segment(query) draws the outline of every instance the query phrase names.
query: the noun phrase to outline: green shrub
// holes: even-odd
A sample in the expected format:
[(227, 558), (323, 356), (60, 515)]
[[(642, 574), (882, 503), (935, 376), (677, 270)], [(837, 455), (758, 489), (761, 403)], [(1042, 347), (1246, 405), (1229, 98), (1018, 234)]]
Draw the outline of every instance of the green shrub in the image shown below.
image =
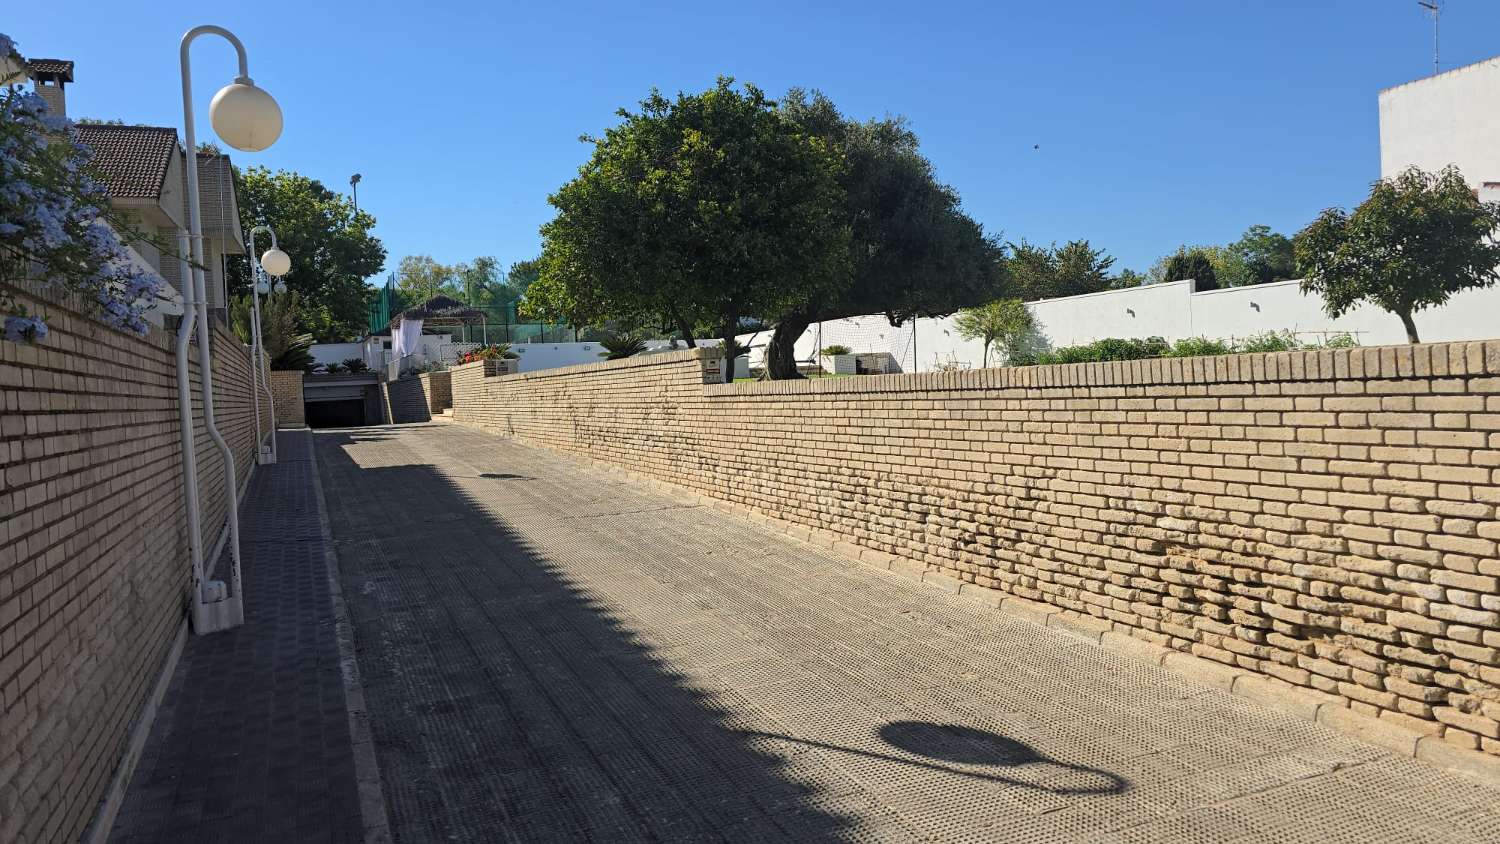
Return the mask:
[(832, 344), (822, 349), (821, 353), (825, 356), (835, 356), (852, 354), (852, 350), (848, 346), (837, 344)]
[(1235, 345), (1235, 351), (1245, 353), (1277, 352), (1295, 350), (1303, 347), (1296, 337), (1294, 332), (1287, 330), (1266, 332), (1241, 339)]
[(1203, 337), (1183, 338), (1173, 344), (1167, 355), (1171, 357), (1190, 357), (1223, 355), (1232, 353), (1236, 350), (1231, 342)]
[(1012, 365), (1063, 364), (1173, 357), (1214, 356), (1241, 353), (1272, 352), (1319, 348), (1350, 348), (1359, 346), (1357, 340), (1348, 333), (1332, 335), (1320, 344), (1309, 344), (1299, 341), (1293, 331), (1266, 332), (1238, 340), (1226, 340), (1203, 337), (1185, 338), (1171, 345), (1159, 337), (1141, 339), (1105, 338), (1083, 345), (1064, 347), (1010, 361)]

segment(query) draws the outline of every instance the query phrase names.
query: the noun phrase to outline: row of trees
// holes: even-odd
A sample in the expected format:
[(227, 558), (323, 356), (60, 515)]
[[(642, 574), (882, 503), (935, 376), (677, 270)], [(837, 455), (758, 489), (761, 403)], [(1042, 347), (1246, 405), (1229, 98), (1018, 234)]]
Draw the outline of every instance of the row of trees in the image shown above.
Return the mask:
[[(1303, 292), (1320, 295), (1328, 315), (1336, 319), (1362, 303), (1376, 306), (1399, 318), (1411, 343), (1421, 342), (1413, 315), (1426, 308), (1441, 305), (1462, 290), (1489, 287), (1500, 279), (1500, 203), (1482, 203), (1455, 166), (1433, 174), (1413, 167), (1393, 178), (1374, 183), (1369, 197), (1352, 212), (1330, 207), (1291, 240), (1260, 226), (1252, 227), (1241, 240), (1220, 250), (1179, 250), (1152, 270), (1159, 280), (1194, 279), (1212, 284), (1227, 255), (1246, 276), (1231, 277), (1241, 283), (1261, 283), (1301, 274)], [(1010, 364), (1036, 359), (1039, 341), (1033, 316), (1019, 298), (1004, 298), (961, 311), (954, 324), (961, 337), (982, 342), (985, 366), (993, 349)], [(1037, 257), (1018, 247), (1013, 261), (1025, 260), (1056, 272), (1056, 249)], [(1015, 287), (1028, 301), (1068, 292), (1021, 283)], [(1072, 275), (1098, 286), (1109, 263), (1096, 255), (1092, 272)], [(1074, 253), (1077, 266), (1088, 266), (1086, 244)], [(1019, 282), (1026, 275), (1019, 265), (1012, 272)]]
[(491, 256), (480, 256), (469, 262), (448, 265), (435, 261), (429, 254), (402, 257), (397, 270), (397, 289), (406, 303), (415, 305), (439, 295), (448, 296), (480, 310), (495, 311), (519, 302), (539, 274), (539, 263), (536, 259), (512, 263), (508, 270), (502, 270), (499, 261)]
[(1137, 283), (1155, 283), (1191, 279), (1199, 282), (1199, 289), (1246, 286), (1296, 278), (1298, 274), (1292, 240), (1264, 225), (1253, 225), (1237, 241), (1224, 245), (1182, 247), (1154, 263), (1143, 278), (1136, 274)]
[(699, 337), (718, 337), (729, 350), (746, 325), (776, 323), (766, 356), (770, 377), (796, 377), (793, 343), (813, 321), (881, 311), (896, 325), (914, 316), (946, 314), (996, 296), (1005, 281), (1004, 247), (961, 209), (956, 191), (938, 182), (913, 133), (900, 117), (860, 122), (846, 117), (824, 95), (794, 90), (777, 103), (757, 88), (722, 77), (712, 90), (669, 99), (655, 91), (602, 137), (584, 139), (594, 150), (578, 176), (549, 198), (558, 215), (544, 227), (541, 277), (527, 293), (527, 311), (550, 320), (671, 330), (693, 346)]

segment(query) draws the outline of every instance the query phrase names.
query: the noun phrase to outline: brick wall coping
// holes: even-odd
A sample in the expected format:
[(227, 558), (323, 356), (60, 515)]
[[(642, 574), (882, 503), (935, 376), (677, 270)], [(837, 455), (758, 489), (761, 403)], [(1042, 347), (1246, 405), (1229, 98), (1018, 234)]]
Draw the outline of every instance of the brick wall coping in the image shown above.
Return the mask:
[[(1500, 376), (1500, 340), (1223, 355), (1219, 356), (995, 368), (818, 379), (704, 384), (704, 395), (715, 397), (1035, 388), (1159, 386), (1316, 381)], [(713, 346), (506, 375), (486, 376), (525, 381), (671, 365), (716, 356)], [(483, 360), (451, 368), (452, 373), (483, 367)]]
[(1241, 354), (1219, 356), (995, 368), (938, 372), (704, 385), (706, 396), (772, 396), (833, 393), (862, 393), (1023, 388), (1166, 386), (1197, 384), (1389, 379), (1464, 376), (1500, 376), (1500, 340)]

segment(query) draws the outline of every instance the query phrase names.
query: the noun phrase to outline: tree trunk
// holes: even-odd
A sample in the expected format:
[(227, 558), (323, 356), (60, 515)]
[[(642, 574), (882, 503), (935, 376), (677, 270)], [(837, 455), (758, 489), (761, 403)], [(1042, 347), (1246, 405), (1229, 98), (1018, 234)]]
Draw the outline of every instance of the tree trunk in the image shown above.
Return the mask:
[[(767, 348), (765, 361), (767, 376), (773, 380), (783, 380), (803, 378), (798, 368), (795, 353), (795, 343), (811, 324), (812, 320), (804, 315), (795, 315), (783, 319), (777, 324)], [(820, 354), (821, 350), (817, 350), (816, 354)]]
[(1400, 318), (1407, 333), (1408, 343), (1417, 344), (1421, 342), (1419, 338), (1417, 329), (1412, 315), (1410, 311), (1402, 311), (1397, 314)]
[(991, 341), (986, 339), (983, 346), (982, 359), (982, 368), (988, 368), (988, 359), (991, 345)]
[(723, 354), (725, 368), (724, 377), (724, 383), (733, 383), (735, 376), (735, 362), (737, 358), (734, 354), (736, 344), (734, 326), (728, 325), (722, 330), (721, 350)]
[(684, 341), (689, 348), (696, 348), (697, 344), (693, 334), (691, 325), (682, 317), (678, 311), (674, 308), (670, 312), (669, 316), (676, 325)]

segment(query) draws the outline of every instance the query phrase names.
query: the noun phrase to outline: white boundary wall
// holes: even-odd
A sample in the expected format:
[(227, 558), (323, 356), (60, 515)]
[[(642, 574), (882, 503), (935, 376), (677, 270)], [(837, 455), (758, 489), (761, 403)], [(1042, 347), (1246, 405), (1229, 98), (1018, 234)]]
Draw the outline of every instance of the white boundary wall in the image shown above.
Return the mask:
[[(1334, 334), (1350, 333), (1361, 346), (1406, 343), (1405, 333), (1398, 318), (1378, 308), (1362, 306), (1336, 320), (1325, 316), (1321, 297), (1301, 294), (1299, 281), (1290, 281), (1194, 293), (1192, 280), (1034, 302), (1028, 305), (1048, 342), (1054, 347), (1077, 345), (1108, 337), (1139, 338), (1159, 336), (1169, 341), (1201, 336), (1218, 339), (1240, 338), (1269, 331), (1291, 330), (1306, 342), (1321, 341)], [(946, 367), (977, 368), (982, 364), (982, 344), (961, 339), (953, 327), (953, 317), (918, 320), (893, 329), (883, 315), (871, 315), (822, 323), (821, 347), (842, 343), (856, 353), (890, 352), (903, 371), (932, 371)], [(1444, 306), (1421, 311), (1414, 317), (1423, 341), (1430, 342), (1500, 338), (1500, 287), (1462, 292)], [(819, 326), (814, 325), (797, 341), (796, 356), (800, 362), (811, 359), (819, 346)], [(759, 366), (770, 334), (765, 331), (752, 340), (754, 361)], [(911, 349), (915, 332), (915, 369)]]

